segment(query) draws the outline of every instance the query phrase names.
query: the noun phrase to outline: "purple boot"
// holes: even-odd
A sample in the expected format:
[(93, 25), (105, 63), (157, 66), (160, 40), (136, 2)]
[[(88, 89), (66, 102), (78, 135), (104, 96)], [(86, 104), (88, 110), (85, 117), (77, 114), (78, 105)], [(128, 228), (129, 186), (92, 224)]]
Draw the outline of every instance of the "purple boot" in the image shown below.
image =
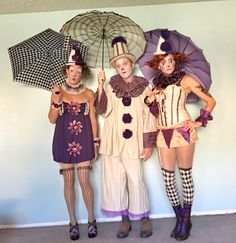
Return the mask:
[(175, 226), (170, 235), (172, 238), (176, 238), (180, 229), (180, 226), (182, 214), (182, 209), (181, 205), (177, 205), (179, 206), (175, 206), (173, 207), (176, 217), (176, 222)]
[(190, 204), (184, 204), (183, 210), (182, 211), (182, 215), (180, 224), (180, 228), (176, 237), (175, 236), (176, 240), (181, 241), (185, 240), (189, 237), (191, 228), (192, 228), (191, 217), (191, 209), (192, 205)]

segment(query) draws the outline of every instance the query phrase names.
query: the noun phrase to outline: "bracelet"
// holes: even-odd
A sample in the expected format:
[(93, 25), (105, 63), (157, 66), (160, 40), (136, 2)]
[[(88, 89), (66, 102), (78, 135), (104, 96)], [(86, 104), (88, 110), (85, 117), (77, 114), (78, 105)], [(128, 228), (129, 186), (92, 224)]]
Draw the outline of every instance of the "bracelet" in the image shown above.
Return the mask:
[(57, 104), (53, 102), (51, 106), (53, 106), (51, 107), (57, 110), (59, 110), (61, 108), (62, 104), (63, 103)]
[(211, 112), (204, 110), (206, 109), (201, 109), (200, 112), (200, 116), (196, 118), (195, 122), (196, 121), (197, 121), (201, 122), (203, 127), (206, 127), (208, 123), (208, 121), (213, 120), (213, 118), (211, 114)]
[(94, 138), (93, 143), (94, 141), (94, 145), (99, 146), (100, 146), (101, 141), (100, 138)]

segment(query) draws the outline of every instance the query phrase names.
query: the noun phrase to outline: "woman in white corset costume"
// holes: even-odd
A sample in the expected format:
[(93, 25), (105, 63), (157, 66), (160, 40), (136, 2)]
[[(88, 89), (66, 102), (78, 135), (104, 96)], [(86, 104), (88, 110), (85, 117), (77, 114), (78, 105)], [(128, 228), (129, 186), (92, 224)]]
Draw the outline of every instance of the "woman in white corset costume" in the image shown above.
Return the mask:
[[(205, 127), (209, 120), (213, 120), (211, 113), (216, 104), (215, 100), (209, 93), (204, 90), (199, 81), (188, 75), (182, 70), (178, 70), (178, 63), (185, 60), (186, 56), (182, 53), (173, 53), (168, 42), (168, 33), (165, 33), (165, 39), (161, 36), (158, 43), (156, 52), (154, 54), (153, 59), (146, 63), (148, 66), (155, 69), (160, 69), (161, 72), (157, 75), (153, 81), (154, 86), (152, 90), (145, 99), (145, 103), (149, 106), (152, 113), (157, 116), (158, 124), (157, 144), (160, 163), (163, 175), (167, 196), (174, 210), (176, 217), (176, 224), (170, 236), (179, 241), (186, 240), (189, 236), (192, 225), (190, 217), (193, 200), (194, 190), (192, 175), (192, 168), (195, 145), (197, 138), (197, 133), (196, 129), (202, 126)], [(192, 92), (197, 96), (205, 103), (205, 107), (201, 109), (199, 118), (192, 120), (186, 108), (186, 102), (187, 96)], [(176, 183), (175, 173), (176, 163), (179, 169), (182, 185), (183, 198), (179, 193)]]

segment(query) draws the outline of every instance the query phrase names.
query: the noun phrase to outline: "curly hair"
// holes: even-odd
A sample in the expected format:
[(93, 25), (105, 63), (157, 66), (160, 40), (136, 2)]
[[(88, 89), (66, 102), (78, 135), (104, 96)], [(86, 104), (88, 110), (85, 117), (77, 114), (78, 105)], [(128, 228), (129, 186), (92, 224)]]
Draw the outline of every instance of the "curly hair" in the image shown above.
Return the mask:
[[(169, 55), (170, 54), (161, 54), (159, 55), (155, 55), (152, 60), (151, 60), (147, 62), (146, 61), (146, 65), (147, 65), (152, 68), (154, 69), (158, 69), (159, 64), (165, 57)], [(176, 54), (172, 54), (174, 59), (176, 63), (177, 64), (183, 61), (187, 58), (186, 54), (182, 53), (174, 53)]]

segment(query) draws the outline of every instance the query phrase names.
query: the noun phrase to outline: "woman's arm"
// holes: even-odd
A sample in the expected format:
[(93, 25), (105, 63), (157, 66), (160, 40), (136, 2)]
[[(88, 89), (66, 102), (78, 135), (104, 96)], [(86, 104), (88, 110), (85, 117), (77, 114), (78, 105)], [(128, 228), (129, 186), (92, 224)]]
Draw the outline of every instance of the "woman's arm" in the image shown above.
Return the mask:
[(206, 127), (209, 120), (212, 120), (213, 118), (211, 115), (211, 113), (214, 108), (216, 104), (216, 102), (214, 98), (210, 95), (210, 93), (203, 89), (202, 85), (195, 79), (188, 75), (186, 75), (181, 82), (181, 85), (188, 93), (192, 92), (200, 98), (205, 104), (204, 109), (203, 107), (200, 111), (200, 116), (194, 121), (187, 121), (185, 124), (184, 129), (187, 130), (191, 130), (194, 128), (200, 127), (201, 126)]
[(93, 135), (93, 138), (96, 139), (98, 135), (98, 131), (97, 118), (95, 109), (94, 104), (94, 95), (93, 91), (89, 90), (88, 89), (89, 103), (90, 110), (89, 114), (91, 122)]
[(60, 114), (62, 103), (61, 91), (59, 86), (54, 86), (52, 90), (50, 105), (49, 113), (48, 114), (49, 121), (53, 124), (55, 124)]
[(189, 92), (192, 92), (198, 96), (205, 104), (205, 105), (204, 109), (209, 112), (211, 112), (214, 108), (216, 104), (216, 102), (214, 98), (212, 97), (210, 93), (203, 89), (202, 85), (195, 79), (190, 76), (186, 75), (183, 80), (182, 79), (181, 85), (183, 88), (188, 89)]

